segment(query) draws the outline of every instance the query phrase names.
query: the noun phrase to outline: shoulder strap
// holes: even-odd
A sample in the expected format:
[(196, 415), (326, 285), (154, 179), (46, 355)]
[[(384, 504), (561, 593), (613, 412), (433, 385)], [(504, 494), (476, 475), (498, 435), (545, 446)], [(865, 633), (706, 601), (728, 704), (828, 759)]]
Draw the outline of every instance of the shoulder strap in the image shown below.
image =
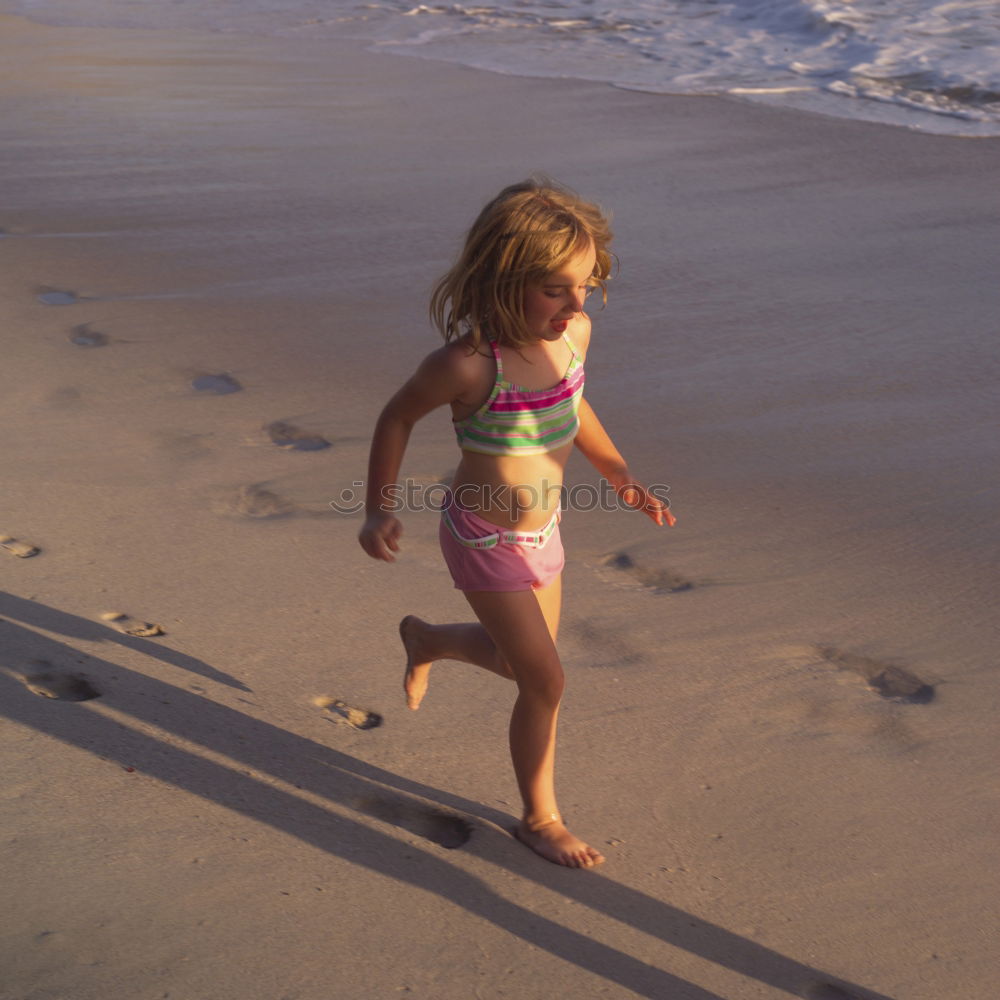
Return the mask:
[(489, 342), (492, 349), (496, 364), (497, 373), (496, 376), (496, 381), (498, 382), (502, 381), (503, 372), (502, 363), (498, 341), (494, 341), (493, 339), (488, 337)]
[(562, 336), (565, 342), (571, 350), (573, 356), (572, 360), (582, 364), (582, 360), (576, 350), (575, 346), (569, 336), (565, 331)]

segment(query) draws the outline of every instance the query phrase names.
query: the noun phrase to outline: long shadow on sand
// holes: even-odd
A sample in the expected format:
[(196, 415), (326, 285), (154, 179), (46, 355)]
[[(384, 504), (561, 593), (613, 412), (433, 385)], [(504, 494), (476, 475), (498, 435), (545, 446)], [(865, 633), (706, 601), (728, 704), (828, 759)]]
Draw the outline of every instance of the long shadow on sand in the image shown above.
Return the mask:
[[(88, 655), (85, 672), (101, 693), (100, 702), (68, 705), (36, 697), (15, 677), (0, 670), (0, 712), (12, 720), (104, 758), (127, 762), (138, 770), (393, 879), (443, 897), (529, 943), (643, 997), (677, 1000), (724, 1000), (720, 996), (500, 897), (487, 883), (427, 850), (414, 857), (414, 847), (363, 823), (93, 712), (88, 705), (103, 703), (142, 724), (148, 724), (363, 815), (415, 814), (430, 802), (506, 827), (511, 817), (474, 802), (404, 778), (180, 688)], [(463, 849), (637, 929), (751, 979), (798, 996), (866, 1000), (890, 1000), (885, 996), (832, 977), (633, 889), (617, 884), (599, 872), (571, 872), (545, 865), (524, 851), (513, 861), (488, 850), (489, 838), (473, 837)], [(4, 652), (0, 665), (16, 672), (35, 658), (66, 668), (79, 664), (84, 653), (8, 619), (13, 618), (70, 636), (107, 638), (106, 631), (85, 620), (33, 602), (0, 594), (0, 647)], [(123, 644), (175, 665), (186, 665), (160, 645), (133, 639)], [(228, 676), (193, 659), (195, 673), (243, 687)]]
[[(130, 649), (139, 651), (153, 658), (188, 671), (215, 682), (244, 691), (250, 690), (244, 683), (196, 658), (172, 649), (161, 643), (154, 643), (119, 632), (105, 625), (6, 592), (0, 591), (0, 617), (14, 619), (34, 628), (40, 628), (72, 638), (98, 642), (113, 642)], [(71, 650), (72, 663), (81, 655)]]

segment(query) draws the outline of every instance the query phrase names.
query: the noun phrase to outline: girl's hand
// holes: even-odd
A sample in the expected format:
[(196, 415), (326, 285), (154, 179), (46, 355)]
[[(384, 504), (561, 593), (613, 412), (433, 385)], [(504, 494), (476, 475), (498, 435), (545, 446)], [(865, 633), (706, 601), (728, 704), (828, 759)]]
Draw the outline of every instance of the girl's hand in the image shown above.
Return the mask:
[(377, 512), (368, 516), (359, 535), (359, 542), (367, 554), (373, 558), (390, 562), (396, 561), (393, 553), (399, 551), (399, 539), (402, 533), (402, 524), (394, 515), (383, 512)]
[(651, 493), (641, 484), (630, 477), (624, 477), (622, 481), (614, 484), (617, 493), (625, 504), (632, 509), (643, 511), (659, 526), (665, 525), (672, 526), (676, 523), (676, 519), (665, 503)]

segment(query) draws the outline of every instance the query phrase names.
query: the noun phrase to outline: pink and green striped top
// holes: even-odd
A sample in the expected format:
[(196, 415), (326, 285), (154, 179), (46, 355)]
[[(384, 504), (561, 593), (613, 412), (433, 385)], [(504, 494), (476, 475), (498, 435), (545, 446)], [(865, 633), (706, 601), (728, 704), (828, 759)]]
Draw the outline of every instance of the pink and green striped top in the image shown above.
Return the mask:
[(504, 380), (499, 345), (490, 340), (496, 362), (496, 378), (491, 394), (482, 407), (470, 416), (454, 423), (459, 445), (464, 450), (483, 454), (504, 455), (527, 455), (551, 452), (574, 440), (579, 427), (578, 412), (585, 381), (583, 364), (568, 336), (562, 336), (573, 354), (563, 379), (551, 388), (535, 390), (520, 387)]

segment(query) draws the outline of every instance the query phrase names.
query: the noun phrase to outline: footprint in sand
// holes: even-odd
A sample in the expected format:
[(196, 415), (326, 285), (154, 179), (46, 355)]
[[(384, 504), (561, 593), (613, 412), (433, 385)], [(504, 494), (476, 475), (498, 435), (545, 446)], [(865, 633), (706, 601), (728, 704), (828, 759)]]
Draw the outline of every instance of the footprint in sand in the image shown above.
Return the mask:
[(313, 704), (329, 713), (331, 720), (361, 730), (368, 730), (380, 726), (383, 720), (382, 716), (377, 713), (349, 706), (341, 700), (326, 696), (318, 696), (313, 699)]
[(4, 534), (0, 534), (0, 546), (13, 555), (20, 558), (29, 558), (39, 554), (41, 550), (38, 547), (26, 542), (21, 541), (9, 535)]
[(52, 391), (49, 395), (47, 399), (48, 404), (54, 408), (67, 410), (77, 408), (81, 403), (83, 399), (83, 395), (77, 387), (73, 386), (63, 386)]
[(81, 324), (76, 326), (70, 331), (69, 338), (70, 342), (80, 347), (88, 348), (105, 346), (109, 343), (109, 339), (107, 335), (101, 332), (91, 329), (89, 324)]
[(318, 434), (312, 434), (284, 421), (276, 421), (264, 426), (264, 429), (274, 444), (289, 449), (305, 451), (315, 451), (324, 449), (330, 446), (330, 442)]
[(38, 696), (65, 701), (80, 702), (100, 697), (100, 692), (81, 674), (60, 671), (45, 661), (33, 661), (31, 672), (23, 674), (21, 678), (28, 690)]
[(40, 303), (50, 306), (67, 306), (76, 304), (85, 298), (79, 295), (75, 292), (47, 287), (42, 287), (37, 290), (36, 297)]
[(836, 666), (859, 674), (873, 690), (885, 698), (912, 703), (924, 704), (930, 702), (935, 696), (935, 688), (904, 668), (890, 663), (836, 649), (827, 645), (815, 648), (821, 657)]
[(230, 394), (241, 391), (243, 387), (237, 379), (225, 373), (205, 374), (196, 376), (191, 382), (191, 387), (199, 392), (218, 395)]
[(100, 618), (111, 627), (124, 634), (139, 637), (148, 637), (164, 635), (165, 631), (160, 625), (135, 619), (123, 612), (108, 612), (101, 614)]
[(183, 461), (195, 460), (206, 457), (212, 454), (211, 443), (214, 435), (210, 432), (201, 433), (165, 430), (153, 432), (151, 436), (159, 448), (173, 459)]
[(687, 592), (695, 588), (695, 583), (670, 570), (640, 565), (626, 552), (617, 552), (604, 557), (599, 564), (603, 568), (614, 570), (626, 575), (641, 586), (658, 594)]
[(261, 484), (249, 484), (221, 495), (213, 502), (213, 510), (223, 515), (260, 520), (285, 516), (295, 513), (298, 509), (296, 505), (284, 499)]
[(351, 800), (351, 805), (360, 812), (403, 829), (448, 849), (455, 849), (464, 845), (471, 838), (473, 826), (461, 817), (415, 801), (371, 797)]
[(615, 668), (632, 666), (642, 663), (646, 659), (645, 655), (632, 646), (625, 632), (610, 626), (602, 621), (598, 625), (585, 618), (567, 618), (566, 625), (567, 637), (579, 642), (582, 654), (591, 659), (598, 665)]

